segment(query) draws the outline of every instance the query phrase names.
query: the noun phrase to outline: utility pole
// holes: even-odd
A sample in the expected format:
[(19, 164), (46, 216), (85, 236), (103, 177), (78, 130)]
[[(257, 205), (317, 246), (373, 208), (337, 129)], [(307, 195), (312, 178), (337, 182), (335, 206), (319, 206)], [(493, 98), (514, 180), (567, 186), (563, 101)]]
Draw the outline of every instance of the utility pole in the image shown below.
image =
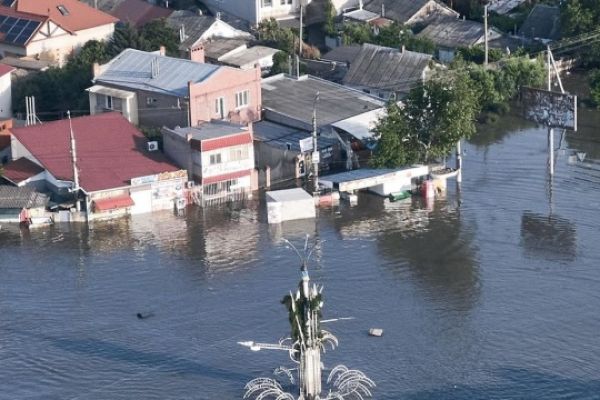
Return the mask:
[(456, 179), (457, 183), (461, 183), (462, 181), (462, 155), (461, 144), (461, 140), (459, 139), (456, 145), (456, 168), (458, 172), (457, 171)]
[(318, 178), (319, 173), (318, 168), (319, 168), (320, 156), (317, 144), (317, 115), (316, 117), (317, 109), (317, 104), (319, 100), (319, 92), (317, 92), (314, 102), (313, 106), (312, 125), (313, 129), (312, 132), (313, 146), (312, 159), (313, 169), (314, 189), (314, 193), (318, 193), (319, 189), (319, 185)]
[[(554, 176), (554, 134), (553, 129), (549, 127), (548, 130), (549, 161), (549, 170), (550, 176)], [(552, 90), (552, 76), (551, 78), (552, 70), (552, 57), (550, 47), (548, 44), (547, 49), (547, 64), (548, 68), (547, 75), (547, 90), (550, 91)]]
[(75, 202), (77, 211), (81, 211), (80, 203), (78, 199), (79, 185), (79, 174), (77, 166), (76, 143), (73, 131), (71, 118), (70, 111), (67, 111), (67, 116), (69, 121), (70, 137), (70, 147), (71, 151), (74, 186), (72, 190), (75, 196)]
[(487, 70), (488, 66), (488, 56), (489, 48), (488, 41), (489, 37), (488, 32), (488, 7), (487, 3), (484, 7), (484, 40), (485, 44), (483, 45), (485, 46), (484, 53), (485, 51), (484, 58), (484, 66)]
[(300, 57), (302, 56), (303, 38), (302, 39), (303, 33), (303, 8), (301, 4), (300, 9), (300, 16), (299, 37), (299, 47), (298, 54), (296, 57), (296, 77), (299, 78), (300, 74)]

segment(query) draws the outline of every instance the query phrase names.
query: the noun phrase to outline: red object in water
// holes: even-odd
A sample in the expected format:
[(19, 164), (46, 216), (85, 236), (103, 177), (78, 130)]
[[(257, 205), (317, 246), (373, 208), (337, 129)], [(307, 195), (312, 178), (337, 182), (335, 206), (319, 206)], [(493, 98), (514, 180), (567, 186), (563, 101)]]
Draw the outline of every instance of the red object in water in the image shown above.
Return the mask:
[(129, 207), (134, 205), (134, 203), (130, 196), (126, 195), (127, 196), (122, 196), (104, 199), (94, 200), (94, 207), (96, 211), (104, 211), (121, 208)]

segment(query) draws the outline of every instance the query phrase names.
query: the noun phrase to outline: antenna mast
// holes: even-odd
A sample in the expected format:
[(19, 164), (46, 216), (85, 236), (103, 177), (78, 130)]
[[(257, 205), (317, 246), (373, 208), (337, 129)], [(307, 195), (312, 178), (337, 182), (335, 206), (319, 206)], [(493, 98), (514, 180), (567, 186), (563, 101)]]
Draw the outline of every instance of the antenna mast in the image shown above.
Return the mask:
[(80, 188), (79, 183), (79, 174), (77, 164), (76, 143), (72, 126), (71, 116), (70, 111), (67, 111), (67, 116), (69, 121), (70, 137), (70, 148), (71, 152), (73, 173), (74, 181), (74, 186), (71, 191), (75, 194), (75, 199), (76, 207), (77, 211), (81, 211), (80, 206), (78, 199), (78, 193)]

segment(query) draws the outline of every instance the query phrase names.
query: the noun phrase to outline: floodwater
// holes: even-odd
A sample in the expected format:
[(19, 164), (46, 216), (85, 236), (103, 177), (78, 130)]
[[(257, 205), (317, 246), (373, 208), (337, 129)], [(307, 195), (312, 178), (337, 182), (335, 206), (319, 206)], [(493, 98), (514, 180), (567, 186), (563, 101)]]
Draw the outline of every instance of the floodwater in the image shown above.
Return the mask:
[[(288, 333), (286, 309), (278, 302), (299, 280), (298, 258), (280, 241), (283, 236), (299, 244), (306, 232), (319, 242), (310, 269), (312, 279), (324, 284), (325, 318), (355, 317), (328, 325), (341, 341), (338, 349), (323, 356), (327, 369), (339, 363), (362, 370), (376, 382), (375, 399), (600, 399), (600, 112), (580, 111), (580, 132), (556, 136), (556, 175), (551, 181), (547, 174), (547, 137), (545, 129), (532, 127), (516, 117), (506, 117), (498, 126), (486, 126), (465, 148), (463, 184), (459, 192), (452, 182), (446, 198), (427, 205), (417, 199), (395, 203), (367, 194), (360, 196), (358, 207), (321, 210), (318, 220), (269, 227), (262, 201), (208, 210), (189, 208), (186, 215), (161, 214), (85, 226), (57, 226), (24, 232), (4, 226), (0, 231), (0, 399), (240, 399), (246, 382), (257, 376), (271, 376), (273, 369), (290, 363), (286, 353), (275, 351), (252, 352), (236, 343), (241, 340), (275, 342)], [(384, 328), (384, 337), (372, 338), (366, 333), (371, 327)], [(574, 152), (585, 152), (583, 161), (573, 159)], [(150, 317), (138, 320), (137, 312)]]

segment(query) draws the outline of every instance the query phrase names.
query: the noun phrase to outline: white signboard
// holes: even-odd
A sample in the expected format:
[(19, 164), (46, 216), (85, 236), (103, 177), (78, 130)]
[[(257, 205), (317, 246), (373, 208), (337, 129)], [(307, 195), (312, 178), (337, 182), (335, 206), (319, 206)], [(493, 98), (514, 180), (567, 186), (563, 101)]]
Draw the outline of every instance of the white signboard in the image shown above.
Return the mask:
[(302, 153), (308, 152), (313, 150), (313, 142), (312, 137), (310, 137), (303, 139), (299, 140), (299, 143), (300, 149)]
[(317, 151), (316, 151), (312, 153), (312, 163), (314, 164), (318, 164), (320, 161), (320, 153)]
[(552, 128), (558, 128), (569, 129), (575, 131), (577, 130), (577, 96), (566, 93), (561, 93), (538, 89), (522, 87), (522, 98), (525, 114), (525, 118), (538, 124)]

